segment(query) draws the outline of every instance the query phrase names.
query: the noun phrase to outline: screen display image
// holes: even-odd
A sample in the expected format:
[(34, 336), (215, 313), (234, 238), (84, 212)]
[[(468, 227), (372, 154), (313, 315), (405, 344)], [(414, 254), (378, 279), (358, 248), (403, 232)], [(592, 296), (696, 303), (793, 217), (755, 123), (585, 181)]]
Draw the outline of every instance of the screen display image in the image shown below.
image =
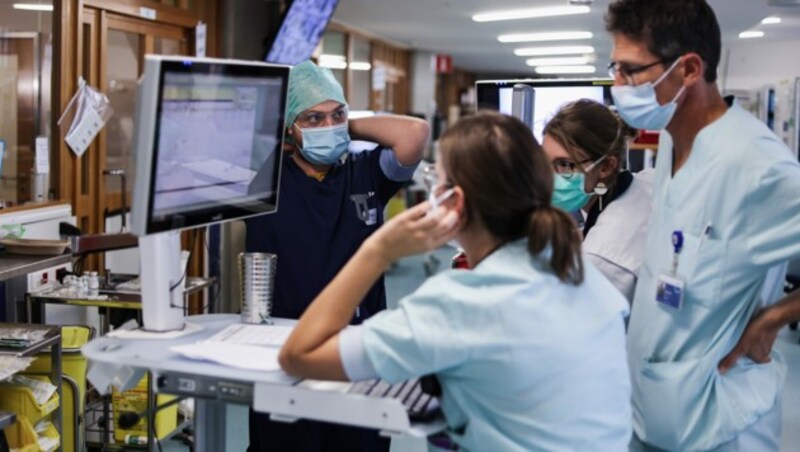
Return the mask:
[(189, 210), (195, 210), (233, 201), (243, 202), (269, 193), (273, 188), (269, 178), (257, 178), (258, 173), (276, 150), (280, 138), (276, 128), (280, 120), (281, 81), (241, 77), (234, 78), (217, 75), (167, 73), (165, 73), (160, 109), (154, 200), (153, 210), (155, 219)]
[(274, 212), (277, 208), (285, 106), (289, 67), (256, 62), (147, 56), (145, 62), (145, 73), (140, 83), (135, 137), (136, 145), (136, 176), (133, 209), (138, 214), (132, 223), (136, 234), (146, 234), (200, 226), (227, 220)]
[(512, 114), (513, 85), (520, 83), (532, 86), (534, 90), (533, 123), (533, 134), (541, 144), (543, 127), (558, 111), (564, 104), (581, 99), (589, 99), (607, 105), (611, 105), (610, 87), (613, 81), (597, 80), (510, 80), (506, 81), (480, 81), (476, 83), (477, 88), (478, 106), (483, 109), (492, 109), (508, 115)]
[(267, 54), (266, 61), (270, 63), (296, 65), (310, 58), (314, 50), (318, 44), (338, 4), (338, 0), (293, 0), (286, 12), (279, 30)]

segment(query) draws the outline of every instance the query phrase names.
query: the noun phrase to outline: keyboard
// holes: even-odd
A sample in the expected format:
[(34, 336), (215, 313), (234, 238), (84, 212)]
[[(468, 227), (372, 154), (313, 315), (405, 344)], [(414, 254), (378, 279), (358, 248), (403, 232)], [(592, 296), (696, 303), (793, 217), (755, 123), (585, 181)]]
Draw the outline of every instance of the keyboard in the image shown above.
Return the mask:
[(210, 337), (208, 341), (234, 344), (281, 347), (294, 327), (287, 326), (246, 324), (232, 324)]
[(424, 422), (434, 419), (440, 412), (440, 407), (438, 399), (422, 391), (421, 382), (417, 379), (413, 379), (395, 384), (391, 384), (382, 380), (369, 380), (353, 383), (347, 393), (358, 394), (374, 397), (393, 398), (401, 401), (409, 416), (410, 421)]

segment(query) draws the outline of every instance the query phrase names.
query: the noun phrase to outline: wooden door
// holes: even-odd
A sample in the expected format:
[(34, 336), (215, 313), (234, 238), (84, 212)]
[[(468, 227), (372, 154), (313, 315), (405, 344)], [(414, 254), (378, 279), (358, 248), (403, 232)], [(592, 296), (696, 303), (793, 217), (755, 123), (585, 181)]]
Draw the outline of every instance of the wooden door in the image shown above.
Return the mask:
[[(81, 76), (91, 85), (107, 95), (115, 113), (83, 156), (78, 159), (61, 139), (57, 144), (58, 148), (54, 156), (54, 166), (58, 169), (53, 179), (60, 198), (71, 201), (78, 224), (84, 233), (119, 232), (106, 230), (105, 216), (121, 212), (124, 198), (126, 207), (130, 209), (132, 188), (135, 177), (132, 150), (137, 83), (142, 71), (145, 54), (189, 55), (194, 53), (194, 31), (201, 17), (209, 26), (208, 53), (213, 56), (216, 49), (215, 13), (220, 6), (216, 0), (194, 0), (191, 7), (187, 1), (157, 3), (150, 0), (60, 0), (55, 2), (54, 33), (60, 40), (54, 55), (54, 104), (63, 111), (75, 91)], [(202, 252), (193, 253), (189, 275), (203, 274)], [(100, 270), (104, 268), (101, 256), (91, 256), (87, 266)], [(126, 184), (124, 196), (120, 177), (106, 174), (114, 170), (125, 170)], [(202, 250), (201, 240), (186, 240), (183, 247)]]

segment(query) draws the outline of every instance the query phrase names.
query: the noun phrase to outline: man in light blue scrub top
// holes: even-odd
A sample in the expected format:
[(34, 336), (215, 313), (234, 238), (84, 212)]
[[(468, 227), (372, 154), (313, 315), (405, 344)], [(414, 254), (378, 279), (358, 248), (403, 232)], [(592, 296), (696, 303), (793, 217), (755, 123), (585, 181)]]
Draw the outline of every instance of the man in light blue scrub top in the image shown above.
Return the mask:
[(781, 424), (780, 397), (786, 371), (779, 354), (772, 349), (778, 330), (800, 314), (800, 294), (796, 292), (764, 310), (759, 296), (770, 268), (800, 255), (800, 167), (795, 156), (760, 122), (728, 98), (722, 98), (715, 83), (720, 54), (720, 30), (713, 11), (704, 0), (620, 0), (610, 5), (605, 22), (614, 42), (610, 71), (616, 82), (611, 92), (621, 117), (634, 128), (662, 130), (654, 186), (654, 207), (644, 263), (639, 275), (629, 327), (628, 348), (633, 387), (634, 437), (631, 450), (677, 450), (766, 451), (779, 449)]

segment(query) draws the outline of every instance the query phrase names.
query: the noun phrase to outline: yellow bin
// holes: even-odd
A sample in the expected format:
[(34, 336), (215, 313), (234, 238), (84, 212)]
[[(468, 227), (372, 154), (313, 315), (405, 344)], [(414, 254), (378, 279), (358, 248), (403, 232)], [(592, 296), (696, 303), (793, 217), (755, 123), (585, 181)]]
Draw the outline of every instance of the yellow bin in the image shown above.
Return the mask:
[[(62, 374), (69, 377), (75, 382), (78, 389), (78, 412), (80, 416), (84, 413), (85, 405), (87, 360), (80, 352), (80, 348), (94, 338), (94, 328), (87, 326), (77, 325), (79, 326), (62, 326), (61, 332), (62, 336)], [(76, 421), (73, 417), (75, 399), (74, 388), (62, 380), (63, 409), (62, 414), (63, 452), (75, 452), (74, 426)], [(50, 373), (50, 352), (43, 352), (24, 372), (39, 373)]]
[[(124, 429), (119, 426), (119, 416), (125, 412), (142, 413), (147, 410), (147, 397), (148, 379), (146, 375), (139, 382), (136, 387), (124, 392), (120, 392), (112, 389), (112, 400), (114, 423), (114, 437), (116, 442), (123, 442), (126, 435), (147, 437), (147, 416), (140, 416), (140, 420), (132, 427), (128, 429)], [(157, 438), (161, 439), (170, 434), (177, 426), (177, 403), (156, 412), (155, 421), (155, 433)], [(156, 404), (160, 405), (175, 399), (176, 396), (156, 395)]]
[[(37, 439), (37, 434), (33, 426), (27, 418), (23, 416), (19, 416), (14, 424), (7, 427), (4, 431), (9, 445), (11, 449), (17, 452), (40, 452), (40, 448)], [(43, 433), (43, 436), (60, 440), (57, 430), (51, 423)]]
[[(19, 417), (25, 416), (31, 423), (35, 423), (55, 410), (59, 405), (59, 397), (57, 392), (54, 392), (50, 399), (43, 404), (39, 404), (35, 398), (31, 389), (20, 385), (4, 384), (0, 386), (0, 410), (9, 411), (15, 413)], [(29, 377), (45, 381), (50, 381), (48, 377), (32, 376)]]

